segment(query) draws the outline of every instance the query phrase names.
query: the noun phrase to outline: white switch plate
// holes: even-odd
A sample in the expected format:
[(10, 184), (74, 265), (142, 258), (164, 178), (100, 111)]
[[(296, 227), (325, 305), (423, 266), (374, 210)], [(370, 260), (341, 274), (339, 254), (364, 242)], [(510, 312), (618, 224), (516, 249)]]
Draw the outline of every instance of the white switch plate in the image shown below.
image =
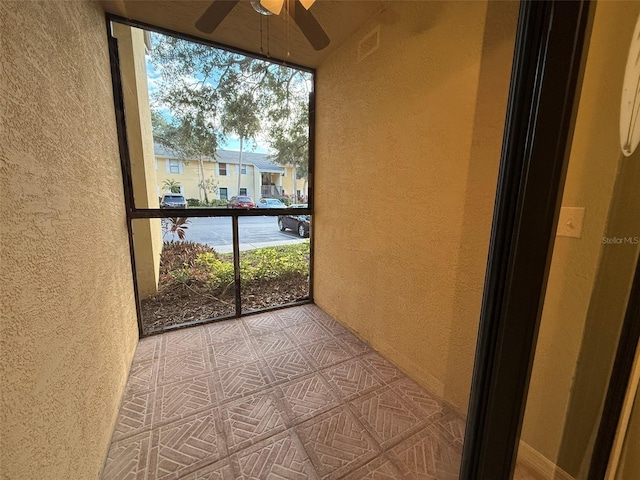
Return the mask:
[(563, 236), (568, 237), (581, 238), (582, 232), (585, 209), (584, 207), (561, 207), (557, 230), (557, 236)]

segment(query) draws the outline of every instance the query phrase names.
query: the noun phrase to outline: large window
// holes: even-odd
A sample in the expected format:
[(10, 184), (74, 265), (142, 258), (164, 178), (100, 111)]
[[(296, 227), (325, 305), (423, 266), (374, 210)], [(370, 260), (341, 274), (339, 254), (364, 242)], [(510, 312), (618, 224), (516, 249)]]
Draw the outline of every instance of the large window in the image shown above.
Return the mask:
[[(119, 136), (130, 148), (123, 160), (125, 185), (134, 252), (141, 330), (144, 335), (181, 325), (207, 321), (311, 300), (311, 263), (312, 163), (309, 158), (309, 106), (313, 85), (313, 72), (209, 46), (113, 21), (111, 32), (118, 41), (119, 76), (115, 80), (124, 117), (119, 119)], [(174, 206), (158, 199), (168, 193), (180, 194), (182, 200)], [(138, 86), (148, 84), (146, 95)]]

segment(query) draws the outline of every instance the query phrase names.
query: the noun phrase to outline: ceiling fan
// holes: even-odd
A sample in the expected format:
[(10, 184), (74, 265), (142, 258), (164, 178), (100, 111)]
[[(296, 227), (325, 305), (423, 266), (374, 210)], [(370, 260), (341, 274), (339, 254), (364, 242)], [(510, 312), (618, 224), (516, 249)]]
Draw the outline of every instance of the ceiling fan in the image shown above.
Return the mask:
[[(313, 15), (308, 9), (312, 6), (315, 0), (252, 0), (251, 4), (257, 12), (267, 15), (279, 15), (286, 1), (288, 6), (285, 9), (300, 29), (315, 50), (321, 50), (328, 46), (330, 42), (329, 38)], [(211, 4), (195, 23), (196, 28), (202, 32), (208, 34), (212, 33), (237, 4), (241, 0), (213, 0)]]

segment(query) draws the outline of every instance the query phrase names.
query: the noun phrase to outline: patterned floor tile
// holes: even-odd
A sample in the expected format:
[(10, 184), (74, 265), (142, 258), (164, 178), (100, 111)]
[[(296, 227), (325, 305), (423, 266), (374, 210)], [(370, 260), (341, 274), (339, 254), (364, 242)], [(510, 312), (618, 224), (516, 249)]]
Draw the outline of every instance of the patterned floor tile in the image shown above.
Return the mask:
[(312, 372), (313, 371), (313, 367), (298, 350), (292, 350), (267, 357), (264, 358), (277, 382), (290, 380)]
[(274, 332), (282, 329), (282, 325), (278, 321), (275, 315), (268, 313), (264, 314), (252, 315), (244, 318), (243, 321), (251, 335), (257, 335)]
[(238, 451), (277, 433), (284, 431), (286, 427), (284, 418), (278, 400), (274, 394), (261, 392), (261, 393), (227, 404), (220, 408), (220, 414), (222, 419), (228, 447), (230, 453)]
[(319, 479), (300, 441), (294, 432), (289, 430), (268, 439), (252, 447), (246, 449), (232, 456), (232, 460), (241, 479), (250, 480), (283, 479), (299, 480)]
[(458, 446), (462, 446), (464, 438), (466, 423), (465, 419), (462, 416), (455, 412), (449, 407), (445, 407), (440, 418), (437, 419), (436, 423), (446, 435), (446, 440)]
[(292, 422), (297, 424), (331, 409), (339, 404), (336, 400), (320, 374), (315, 373), (309, 376), (301, 378), (285, 384), (280, 387), (283, 394), (283, 400), (290, 413), (289, 414)]
[(152, 360), (138, 362), (134, 361), (130, 370), (125, 391), (125, 395), (152, 390), (155, 388), (157, 379), (156, 378), (157, 373), (156, 362)]
[(329, 478), (337, 478), (366, 463), (380, 453), (379, 449), (364, 428), (347, 408), (339, 407), (299, 425), (296, 429), (318, 473)]
[(315, 362), (318, 368), (322, 369), (347, 360), (353, 357), (352, 353), (336, 340), (332, 339), (309, 344), (302, 347)]
[(134, 357), (136, 362), (139, 362), (148, 360), (152, 360), (156, 358), (160, 355), (161, 337), (160, 335), (155, 335), (150, 337), (144, 338), (139, 340)]
[(101, 477), (102, 480), (138, 480), (147, 478), (149, 457), (151, 445), (151, 431), (136, 435), (121, 441), (116, 441), (112, 443), (106, 461), (104, 470)]
[(241, 322), (236, 319), (228, 320), (211, 323), (203, 326), (204, 337), (206, 344), (222, 343), (230, 340), (235, 341), (245, 339), (245, 332)]
[(160, 359), (157, 385), (162, 385), (173, 382), (176, 382), (197, 376), (209, 373), (210, 367), (207, 352), (203, 350), (198, 350), (193, 352), (175, 356), (161, 357)]
[(424, 419), (431, 420), (443, 414), (443, 403), (435, 396), (430, 394), (419, 385), (407, 377), (405, 377), (390, 384), (394, 391), (398, 393), (414, 407), (414, 411)]
[(323, 370), (322, 374), (327, 379), (329, 384), (343, 399), (347, 401), (370, 392), (377, 388), (379, 388), (384, 385), (379, 379), (372, 375), (360, 360), (356, 359), (342, 363), (331, 368)]
[(406, 376), (401, 371), (390, 362), (378, 354), (376, 353), (371, 353), (361, 357), (362, 361), (367, 365), (372, 372), (385, 382), (392, 382)]
[(192, 327), (170, 332), (162, 335), (161, 354), (162, 356), (173, 355), (177, 355), (198, 350), (203, 349), (205, 345), (203, 333), (203, 329), (196, 327)]
[(377, 457), (367, 464), (344, 477), (344, 480), (396, 480), (405, 478), (403, 475), (387, 456), (382, 455)]
[(330, 333), (315, 323), (305, 323), (296, 325), (285, 330), (290, 337), (294, 339), (297, 343), (301, 345), (319, 341), (330, 337)]
[(252, 337), (252, 340), (260, 353), (264, 356), (268, 356), (295, 348), (296, 344), (282, 331)]
[(158, 479), (175, 479), (194, 472), (199, 469), (224, 457), (227, 452), (220, 422), (214, 408), (207, 413), (194, 416), (159, 427), (153, 431), (153, 440), (149, 468), (150, 477)]
[(304, 305), (303, 306), (295, 307), (279, 310), (274, 313), (280, 323), (285, 327), (289, 327), (300, 324), (313, 322), (313, 317), (307, 310)]
[(188, 416), (200, 410), (213, 406), (217, 403), (214, 380), (211, 376), (207, 375), (206, 376), (191, 378), (185, 381), (159, 387), (156, 396), (156, 404), (154, 420), (154, 425), (157, 425)]
[(235, 480), (236, 478), (228, 459), (224, 459), (214, 464), (209, 465), (190, 474), (181, 478), (180, 480)]
[(155, 392), (143, 392), (126, 395), (124, 397), (119, 411), (113, 436), (113, 440), (118, 440), (143, 431), (151, 426), (155, 399)]
[(367, 353), (372, 352), (372, 349), (364, 342), (359, 339), (354, 335), (350, 333), (337, 337), (341, 342), (349, 348), (354, 355), (359, 355)]
[(397, 464), (407, 479), (414, 480), (430, 479), (437, 480), (458, 480), (461, 457), (461, 448), (447, 442), (438, 427), (431, 425), (398, 445), (391, 450), (391, 455), (395, 456)]
[(317, 319), (316, 322), (322, 326), (322, 327), (328, 331), (334, 336), (340, 336), (345, 335), (350, 333), (348, 329), (346, 328), (340, 323), (329, 316), (325, 316), (327, 317)]
[(216, 385), (219, 391), (217, 391), (220, 401), (224, 401), (253, 393), (267, 386), (271, 379), (269, 377), (264, 365), (259, 362), (255, 362), (217, 371), (220, 380)]
[(240, 340), (230, 340), (209, 346), (210, 360), (213, 368), (219, 369), (250, 362), (258, 359), (254, 352), (254, 348), (248, 340), (242, 339)]
[(362, 423), (382, 446), (386, 448), (398, 442), (414, 433), (426, 424), (420, 420), (402, 400), (400, 396), (389, 388), (385, 388), (373, 392), (363, 397), (358, 398), (351, 403)]

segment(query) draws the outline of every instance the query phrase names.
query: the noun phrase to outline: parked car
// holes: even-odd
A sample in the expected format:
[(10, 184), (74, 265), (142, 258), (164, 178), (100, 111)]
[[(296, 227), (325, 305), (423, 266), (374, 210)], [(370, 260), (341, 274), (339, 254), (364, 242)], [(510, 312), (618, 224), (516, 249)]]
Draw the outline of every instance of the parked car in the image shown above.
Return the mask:
[(287, 208), (285, 204), (280, 200), (275, 198), (262, 198), (256, 203), (256, 207), (260, 209), (261, 208), (269, 208), (267, 209), (276, 208)]
[(186, 209), (188, 208), (188, 204), (185, 198), (182, 194), (171, 193), (167, 193), (162, 196), (160, 203), (160, 208), (171, 208)]
[(227, 205), (227, 208), (244, 209), (250, 209), (255, 208), (255, 204), (252, 198), (249, 196), (239, 195), (241, 196), (233, 196)]
[(309, 236), (311, 217), (308, 215), (278, 215), (278, 224), (279, 230), (284, 232), (286, 229), (290, 229), (298, 233), (299, 236), (304, 238)]

